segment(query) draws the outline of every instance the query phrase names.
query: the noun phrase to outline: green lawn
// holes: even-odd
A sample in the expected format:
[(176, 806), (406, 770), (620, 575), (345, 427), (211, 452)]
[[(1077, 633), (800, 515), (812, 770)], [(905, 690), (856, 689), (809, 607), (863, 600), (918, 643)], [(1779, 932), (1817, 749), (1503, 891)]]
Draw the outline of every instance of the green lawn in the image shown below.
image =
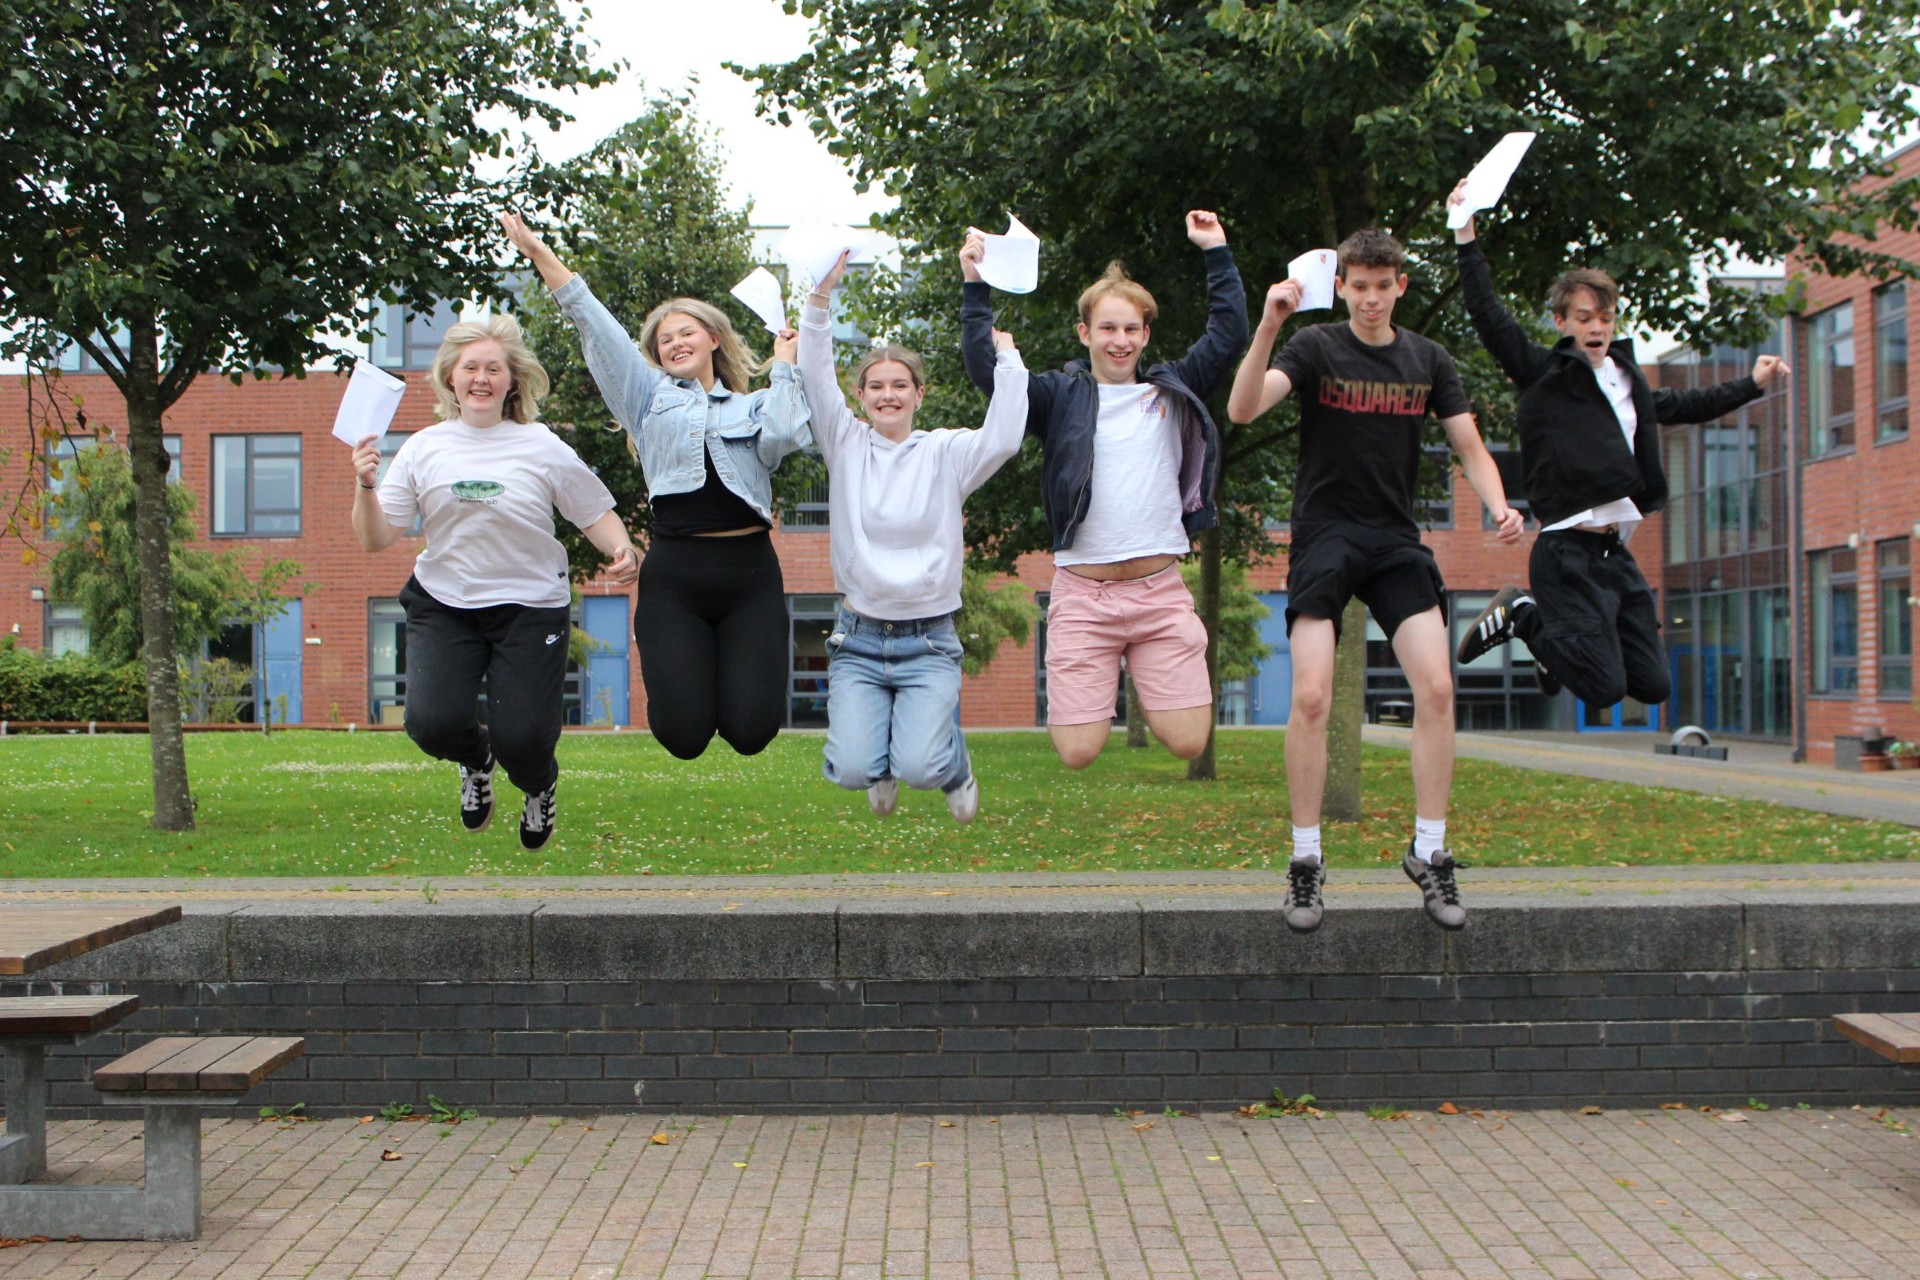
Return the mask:
[[(562, 740), (558, 835), (538, 856), (521, 853), (514, 835), (519, 793), (502, 784), (502, 809), (492, 829), (474, 838), (458, 831), (456, 770), (422, 756), (402, 734), (283, 733), (189, 735), (187, 751), (199, 804), (196, 832), (163, 836), (148, 827), (147, 741), (142, 737), (10, 737), (0, 741), (0, 877), (197, 876), (403, 876), (1227, 869), (1283, 865), (1288, 839), (1281, 733), (1231, 730), (1221, 734), (1218, 783), (1194, 786), (1164, 751), (1112, 748), (1093, 768), (1076, 775), (1061, 769), (1041, 732), (979, 733), (970, 739), (984, 794), (980, 820), (965, 829), (951, 822), (938, 795), (903, 792), (899, 813), (885, 823), (868, 815), (863, 795), (838, 790), (819, 776), (820, 736), (785, 734), (763, 756), (744, 760), (718, 746), (696, 763), (674, 761), (645, 734), (575, 735)], [(1458, 768), (1449, 840), (1459, 857), (1480, 866), (1885, 860), (1920, 857), (1920, 831), (1761, 804), (1602, 783), (1463, 759)], [(1370, 748), (1366, 755), (1367, 822), (1327, 828), (1334, 865), (1393, 865), (1411, 829), (1411, 781), (1405, 752)]]

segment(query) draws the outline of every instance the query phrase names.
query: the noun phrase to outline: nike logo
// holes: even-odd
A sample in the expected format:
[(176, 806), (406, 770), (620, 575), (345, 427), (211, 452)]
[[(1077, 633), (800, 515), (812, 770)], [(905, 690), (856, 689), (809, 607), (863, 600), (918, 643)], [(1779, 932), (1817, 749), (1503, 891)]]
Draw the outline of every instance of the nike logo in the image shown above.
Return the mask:
[(552, 634), (546, 637), (544, 644), (551, 645), (557, 642), (560, 638), (559, 634)]

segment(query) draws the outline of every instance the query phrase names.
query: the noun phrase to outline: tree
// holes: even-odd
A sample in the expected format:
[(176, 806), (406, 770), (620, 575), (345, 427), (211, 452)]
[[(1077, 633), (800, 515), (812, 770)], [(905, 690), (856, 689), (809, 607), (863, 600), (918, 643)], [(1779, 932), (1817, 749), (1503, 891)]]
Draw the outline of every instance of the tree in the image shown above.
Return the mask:
[[(57, 598), (78, 603), (89, 628), (89, 654), (110, 666), (135, 661), (144, 651), (144, 614), (139, 606), (140, 574), (135, 537), (135, 485), (126, 451), (102, 442), (82, 449), (61, 465), (60, 489), (48, 497), (48, 531), (60, 540), (50, 564), (50, 584)], [(197, 498), (185, 486), (168, 483), (165, 490), (171, 587), (172, 649), (192, 653), (231, 622), (262, 623), (284, 611), (287, 589), (303, 570), (298, 561), (269, 559), (250, 572), (238, 552), (215, 553), (190, 546), (199, 537), (193, 518)]]
[[(102, 366), (125, 402), (134, 482), (143, 657), (149, 681), (155, 827), (183, 831), (193, 822), (180, 719), (161, 418), (201, 373), (300, 372), (333, 352), (321, 336), (377, 295), (425, 308), (435, 300), (498, 293), (491, 212), (509, 199), (544, 200), (556, 189), (529, 146), (516, 146), (489, 118), (567, 118), (534, 92), (604, 82), (611, 74), (591, 67), (562, 0), (464, 0), (455, 10), (388, 0), (272, 5), (245, 0), (7, 0), (0, 4), (0, 34), (12, 66), (0, 89), (0, 324), (14, 328), (0, 355), (47, 354), (62, 340), (76, 344)], [(483, 160), (501, 176), (483, 181), (475, 170)]]
[(960, 607), (954, 623), (965, 650), (961, 668), (966, 675), (978, 675), (988, 667), (1007, 641), (1024, 648), (1031, 636), (1033, 625), (1040, 620), (1041, 612), (1021, 583), (1006, 580), (995, 586), (993, 574), (970, 565), (963, 569)]
[[(765, 328), (728, 291), (754, 267), (748, 209), (730, 207), (718, 149), (691, 112), (689, 94), (675, 91), (655, 98), (645, 112), (564, 168), (570, 184), (581, 193), (575, 216), (545, 232), (562, 262), (585, 278), (595, 294), (636, 338), (647, 313), (661, 301), (678, 296), (696, 297), (725, 309), (750, 345), (766, 350)], [(621, 428), (610, 416), (582, 357), (576, 332), (538, 283), (521, 299), (531, 341), (553, 383), (543, 414), (548, 422), (573, 426), (572, 445), (607, 484), (636, 541), (644, 543), (652, 522), (646, 484)], [(793, 500), (825, 473), (818, 457), (809, 453), (788, 458), (774, 474), (776, 503)], [(607, 559), (571, 526), (562, 526), (573, 572), (578, 581), (592, 577)]]
[[(771, 115), (802, 114), (864, 183), (881, 183), (901, 201), (889, 220), (922, 280), (902, 292), (904, 314), (924, 319), (929, 353), (957, 346), (954, 251), (963, 229), (1010, 207), (1044, 238), (1041, 287), (1028, 297), (996, 299), (1033, 368), (1079, 353), (1066, 324), (1076, 291), (1117, 256), (1161, 301), (1156, 344), (1197, 332), (1205, 306), (1199, 268), (1176, 230), (1185, 207), (1211, 207), (1222, 215), (1253, 299), (1293, 255), (1374, 223), (1405, 239), (1418, 255), (1399, 319), (1454, 346), (1478, 405), (1499, 410), (1508, 394), (1459, 313), (1442, 205), (1453, 184), (1503, 131), (1525, 127), (1541, 134), (1487, 239), (1500, 278), (1532, 307), (1569, 258), (1606, 268), (1628, 283), (1636, 323), (1679, 331), (1697, 342), (1752, 337), (1771, 303), (1731, 292), (1697, 296), (1693, 268), (1740, 254), (1768, 259), (1801, 245), (1834, 270), (1889, 262), (1836, 246), (1834, 234), (1914, 225), (1919, 182), (1861, 188), (1859, 179), (1882, 171), (1887, 144), (1918, 120), (1920, 0), (1858, 8), (1826, 1), (1732, 11), (1706, 0), (1600, 7), (1534, 0), (1494, 6), (1456, 0), (1267, 0), (944, 0), (906, 7), (869, 0), (808, 0), (816, 39), (793, 63), (751, 69)], [(1291, 416), (1283, 411), (1243, 428), (1224, 424), (1223, 528), (1200, 545), (1202, 560), (1245, 561), (1266, 551), (1262, 519), (1290, 505)], [(982, 555), (1000, 564), (1047, 543), (1034, 506), (1037, 466), (1030, 450), (974, 499), (968, 529)], [(976, 414), (978, 403), (959, 397), (932, 413)], [(1202, 597), (1203, 617), (1217, 623), (1218, 601)], [(940, 381), (964, 386), (943, 358)]]

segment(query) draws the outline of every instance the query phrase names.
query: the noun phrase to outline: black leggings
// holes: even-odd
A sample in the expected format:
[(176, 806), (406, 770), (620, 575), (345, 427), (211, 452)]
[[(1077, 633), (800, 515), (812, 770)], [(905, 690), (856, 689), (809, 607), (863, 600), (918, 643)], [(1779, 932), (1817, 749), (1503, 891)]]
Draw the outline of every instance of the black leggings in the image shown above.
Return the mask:
[(649, 729), (673, 756), (689, 760), (701, 755), (716, 732), (738, 753), (752, 756), (767, 747), (785, 721), (789, 671), (789, 626), (782, 572), (768, 532), (728, 537), (654, 537), (641, 565), (635, 615), (635, 633), (647, 696)]
[[(398, 597), (406, 612), (407, 679), (404, 718), (406, 733), (429, 755), (476, 769), (484, 766), (490, 750), (515, 786), (531, 795), (552, 786), (559, 773), (554, 751), (561, 733), (570, 619), (568, 606), (537, 607), (509, 604), (478, 608), (458, 608), (440, 603), (410, 577)], [(484, 676), (488, 703), (488, 725), (479, 723), (478, 698)]]

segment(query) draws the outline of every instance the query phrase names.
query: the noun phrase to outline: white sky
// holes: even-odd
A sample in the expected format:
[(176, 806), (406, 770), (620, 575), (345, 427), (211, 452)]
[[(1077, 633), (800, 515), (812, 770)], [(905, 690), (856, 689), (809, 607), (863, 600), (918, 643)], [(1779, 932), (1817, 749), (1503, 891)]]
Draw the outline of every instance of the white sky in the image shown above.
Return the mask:
[(558, 134), (537, 134), (536, 139), (549, 160), (577, 155), (643, 111), (650, 95), (684, 86), (694, 77), (695, 112), (717, 136), (734, 204), (752, 202), (754, 223), (783, 225), (813, 217), (856, 225), (893, 203), (877, 190), (861, 196), (847, 172), (800, 120), (788, 129), (754, 116), (755, 87), (722, 67), (730, 60), (747, 66), (789, 60), (807, 49), (810, 22), (784, 13), (778, 0), (694, 0), (685, 4), (658, 0), (597, 0), (584, 27), (599, 45), (601, 64), (620, 59), (629, 64), (615, 85), (558, 100), (577, 120)]

